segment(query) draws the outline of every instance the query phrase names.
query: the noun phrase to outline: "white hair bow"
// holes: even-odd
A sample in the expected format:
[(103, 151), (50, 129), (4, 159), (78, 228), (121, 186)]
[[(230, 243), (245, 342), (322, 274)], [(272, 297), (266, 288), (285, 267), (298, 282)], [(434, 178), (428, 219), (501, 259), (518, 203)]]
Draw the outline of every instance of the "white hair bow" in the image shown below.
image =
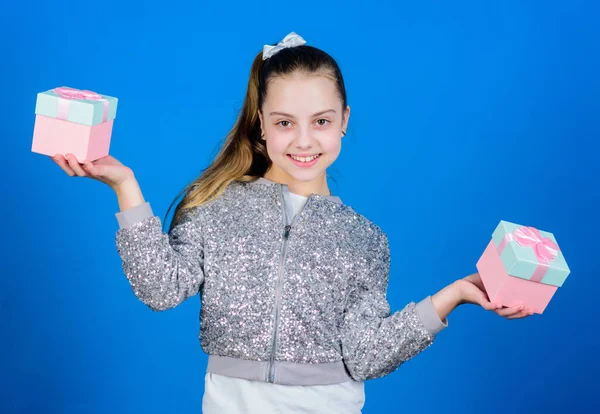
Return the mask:
[(294, 32), (291, 32), (281, 41), (275, 46), (268, 45), (264, 45), (263, 52), (263, 60), (265, 60), (277, 53), (284, 48), (288, 48), (302, 45), (307, 42), (300, 36)]

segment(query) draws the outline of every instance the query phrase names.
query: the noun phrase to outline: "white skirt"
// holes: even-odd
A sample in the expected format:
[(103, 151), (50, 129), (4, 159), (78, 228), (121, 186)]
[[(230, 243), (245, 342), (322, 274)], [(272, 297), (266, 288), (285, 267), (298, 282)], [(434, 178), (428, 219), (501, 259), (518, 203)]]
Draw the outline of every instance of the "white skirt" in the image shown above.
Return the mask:
[(352, 381), (329, 385), (295, 386), (276, 384), (229, 377), (206, 372), (205, 379), (205, 389), (202, 404), (202, 414), (273, 414), (284, 413), (288, 414), (299, 413), (308, 414), (333, 413), (360, 414), (365, 402), (364, 382)]

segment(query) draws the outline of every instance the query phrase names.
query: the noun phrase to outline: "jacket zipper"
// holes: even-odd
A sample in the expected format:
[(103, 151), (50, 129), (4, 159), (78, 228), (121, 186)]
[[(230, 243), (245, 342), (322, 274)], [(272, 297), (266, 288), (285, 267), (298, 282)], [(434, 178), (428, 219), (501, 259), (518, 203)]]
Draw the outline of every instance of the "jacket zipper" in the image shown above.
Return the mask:
[(312, 194), (310, 195), (301, 209), (294, 217), (289, 225), (288, 224), (285, 202), (283, 195), (283, 185), (280, 184), (280, 197), (282, 206), (284, 222), (283, 246), (280, 258), (280, 268), (278, 282), (276, 291), (275, 312), (274, 325), (272, 341), (272, 346), (270, 359), (267, 365), (266, 376), (266, 381), (272, 383), (274, 382), (274, 363), (277, 344), (277, 336), (280, 312), (279, 307), (280, 303), (281, 287), (283, 279), (284, 265), (287, 248), (287, 244), (292, 227), (297, 218), (302, 212), (312, 197)]

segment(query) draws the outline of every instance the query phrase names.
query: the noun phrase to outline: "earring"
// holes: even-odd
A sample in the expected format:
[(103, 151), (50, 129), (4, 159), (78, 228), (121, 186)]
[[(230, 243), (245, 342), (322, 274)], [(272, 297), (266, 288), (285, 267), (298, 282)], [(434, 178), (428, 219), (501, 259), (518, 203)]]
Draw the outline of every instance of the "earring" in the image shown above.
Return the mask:
[(342, 131), (343, 135), (341, 136), (346, 136), (346, 131)]

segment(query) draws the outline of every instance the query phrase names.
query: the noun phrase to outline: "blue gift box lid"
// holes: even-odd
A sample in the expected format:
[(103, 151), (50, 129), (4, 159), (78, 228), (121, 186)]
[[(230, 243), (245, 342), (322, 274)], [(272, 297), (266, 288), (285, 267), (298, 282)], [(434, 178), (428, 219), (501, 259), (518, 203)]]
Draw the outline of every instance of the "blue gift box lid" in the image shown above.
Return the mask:
[[(104, 118), (105, 104), (107, 107), (106, 121), (110, 121), (116, 118), (118, 99), (112, 96), (90, 93), (88, 96), (96, 95), (96, 99), (67, 99), (60, 97), (63, 96), (55, 91), (69, 90), (72, 91), (72, 96), (76, 97), (78, 92), (83, 92), (74, 88), (62, 87), (38, 93), (36, 101), (35, 114), (58, 119), (60, 110), (59, 105), (63, 105), (62, 108), (67, 108), (66, 121), (72, 122), (89, 126), (93, 126), (105, 122)], [(60, 99), (64, 102), (59, 103)]]
[[(540, 263), (535, 249), (538, 248), (542, 249), (546, 252), (552, 251), (556, 252), (556, 256), (547, 262), (548, 267), (540, 283), (561, 287), (570, 273), (570, 270), (553, 234), (548, 232), (501, 220), (492, 235), (492, 239), (496, 247), (505, 246), (500, 253), (500, 257), (508, 274), (512, 276), (530, 280)], [(515, 231), (519, 231), (521, 235), (525, 234), (529, 245), (520, 244), (518, 239), (523, 240), (523, 237), (518, 238), (514, 237)], [(505, 238), (510, 239), (502, 243)]]

